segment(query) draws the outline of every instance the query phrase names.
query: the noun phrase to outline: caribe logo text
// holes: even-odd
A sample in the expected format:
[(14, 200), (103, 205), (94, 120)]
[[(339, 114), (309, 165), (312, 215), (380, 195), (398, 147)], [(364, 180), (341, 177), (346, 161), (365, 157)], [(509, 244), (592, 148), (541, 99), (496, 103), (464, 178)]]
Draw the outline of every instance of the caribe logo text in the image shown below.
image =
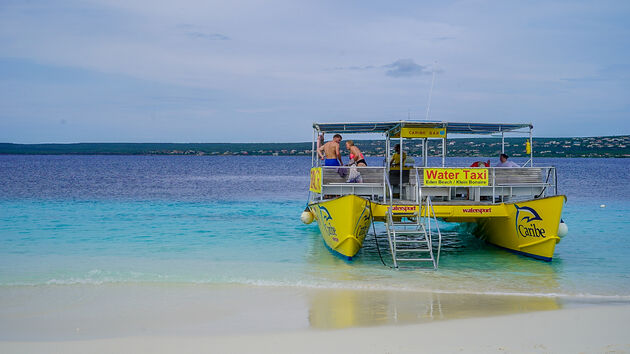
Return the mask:
[(524, 206), (525, 207), (520, 207), (516, 204), (514, 204), (517, 211), (516, 214), (516, 230), (517, 234), (523, 237), (539, 237), (546, 238), (545, 234), (546, 230), (535, 223), (535, 221), (542, 221), (542, 219), (538, 213), (533, 208)]

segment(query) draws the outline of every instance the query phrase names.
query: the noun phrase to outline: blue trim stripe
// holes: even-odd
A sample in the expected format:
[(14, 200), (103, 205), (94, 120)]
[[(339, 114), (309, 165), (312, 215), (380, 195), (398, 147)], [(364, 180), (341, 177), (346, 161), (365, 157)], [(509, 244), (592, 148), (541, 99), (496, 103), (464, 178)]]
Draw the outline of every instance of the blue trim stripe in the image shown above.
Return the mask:
[(547, 262), (551, 262), (553, 258), (547, 257), (545, 257), (528, 253), (520, 251), (507, 248), (493, 244), (490, 244), (498, 248), (509, 251), (510, 252), (519, 255), (530, 257), (535, 259), (542, 260)]
[(327, 249), (334, 255), (340, 258), (345, 261), (349, 261), (348, 262), (353, 260), (353, 257), (349, 257), (342, 254), (334, 250), (322, 239), (323, 242)]

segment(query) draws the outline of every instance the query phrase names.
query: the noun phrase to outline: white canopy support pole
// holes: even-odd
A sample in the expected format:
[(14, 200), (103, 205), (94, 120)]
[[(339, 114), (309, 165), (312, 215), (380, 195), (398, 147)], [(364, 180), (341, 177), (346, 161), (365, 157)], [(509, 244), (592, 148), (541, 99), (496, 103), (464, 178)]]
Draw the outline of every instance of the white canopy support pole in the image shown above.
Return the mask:
[(442, 167), (445, 167), (445, 162), (446, 150), (446, 138), (443, 138), (442, 141)]
[(424, 153), (425, 155), (424, 146), (424, 140), (420, 140), (422, 143), (422, 160), (421, 165), (423, 167), (427, 167), (424, 164)]
[(400, 134), (399, 143), (400, 144), (399, 157), (399, 198), (402, 198), (402, 180), (403, 182), (402, 174), (404, 161), (403, 156), (404, 156), (402, 130), (402, 124), (400, 129), (399, 136)]
[(444, 136), (442, 139), (442, 166), (443, 168), (446, 164), (446, 125), (444, 125)]
[(315, 167), (316, 165), (316, 157), (318, 157), (318, 155), (316, 151), (315, 152), (316, 147), (315, 143), (317, 138), (318, 138), (316, 129), (313, 129), (312, 151), (312, 167)]
[(502, 138), (501, 147), (501, 153), (504, 154), (505, 152), (504, 143), (505, 145), (504, 138), (504, 133), (505, 132), (501, 131), (501, 140)]
[(529, 135), (530, 153), (530, 167), (533, 167), (533, 143), (532, 132), (532, 128), (530, 125), (529, 131)]
[(386, 133), (385, 149), (385, 153), (386, 169), (388, 169), (389, 171), (389, 167), (391, 162), (390, 147), (390, 138), (388, 133)]
[(428, 145), (428, 138), (424, 138), (424, 148), (425, 152), (423, 164), (425, 168), (426, 167), (428, 166), (428, 152), (429, 154)]
[(390, 150), (390, 139), (389, 132), (384, 133), (386, 137), (385, 146), (385, 162), (386, 164), (384, 168), (383, 184), (384, 188), (383, 193), (383, 198), (384, 202), (387, 202), (387, 196), (386, 177), (387, 175), (387, 179), (389, 187), (391, 188), (391, 181), (389, 181), (389, 175), (391, 159)]

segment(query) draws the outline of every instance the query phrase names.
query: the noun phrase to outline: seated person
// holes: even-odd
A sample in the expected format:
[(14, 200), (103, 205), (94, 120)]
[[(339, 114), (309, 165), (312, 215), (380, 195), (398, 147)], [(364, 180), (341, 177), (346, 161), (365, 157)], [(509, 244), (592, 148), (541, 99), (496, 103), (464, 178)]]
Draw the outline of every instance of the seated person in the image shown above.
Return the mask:
[(520, 167), (520, 166), (512, 161), (508, 161), (509, 156), (508, 155), (503, 153), (503, 154), (500, 155), (500, 163), (497, 164), (496, 167)]
[[(390, 161), (390, 166), (393, 170), (395, 168), (400, 169), (400, 144), (396, 144), (394, 148), (395, 152), (392, 156), (391, 163)], [(407, 154), (403, 151), (402, 158), (402, 165), (404, 166), (405, 163), (407, 159)]]
[(346, 148), (347, 148), (349, 152), (350, 162), (348, 163), (352, 164), (353, 160), (359, 168), (360, 167), (367, 166), (367, 164), (365, 160), (363, 155), (358, 147), (354, 145), (354, 144), (352, 140), (348, 140), (346, 143)]
[(490, 167), (490, 160), (486, 161), (488, 162), (478, 161), (477, 161), (470, 165), (470, 167)]

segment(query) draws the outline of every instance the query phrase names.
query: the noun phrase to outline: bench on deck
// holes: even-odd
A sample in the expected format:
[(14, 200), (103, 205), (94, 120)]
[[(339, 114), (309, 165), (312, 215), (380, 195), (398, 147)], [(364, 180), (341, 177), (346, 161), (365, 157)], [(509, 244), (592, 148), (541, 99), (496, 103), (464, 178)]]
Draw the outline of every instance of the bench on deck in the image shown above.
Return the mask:
[[(384, 167), (356, 167), (362, 178), (363, 183), (347, 183), (347, 178), (350, 168), (345, 166), (340, 167), (322, 167), (322, 194), (327, 195), (344, 195), (351, 194), (363, 196), (369, 196), (373, 198), (378, 197), (382, 197), (384, 192), (383, 177)], [(347, 169), (345, 177), (343, 177), (337, 172), (341, 168)]]
[[(494, 168), (494, 176), (495, 186), (515, 185), (522, 184), (538, 184), (543, 183), (542, 168), (528, 167), (526, 168)], [(489, 172), (489, 185), (492, 185), (492, 169)]]

